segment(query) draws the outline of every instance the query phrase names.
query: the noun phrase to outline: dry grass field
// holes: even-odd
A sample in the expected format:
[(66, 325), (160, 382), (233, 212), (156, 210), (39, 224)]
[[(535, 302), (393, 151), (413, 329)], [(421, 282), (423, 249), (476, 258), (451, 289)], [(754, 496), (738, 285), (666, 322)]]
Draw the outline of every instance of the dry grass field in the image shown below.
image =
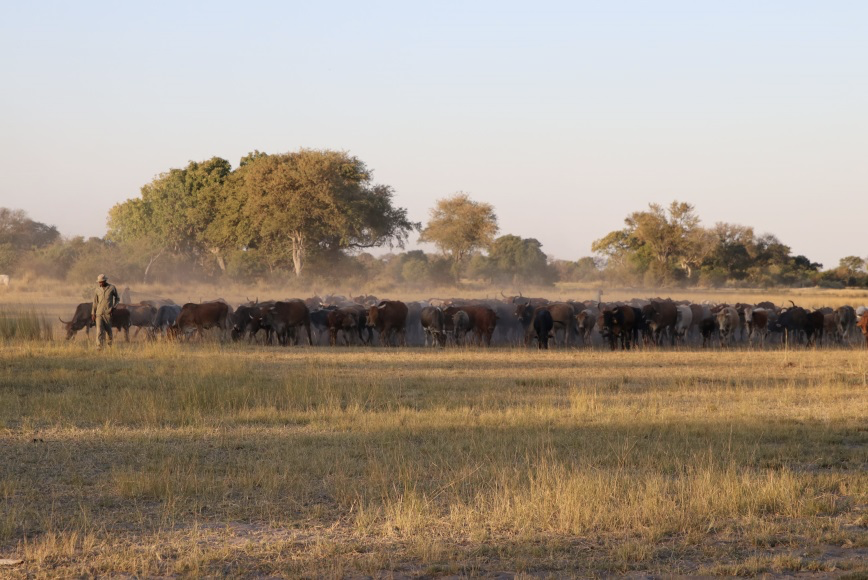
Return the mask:
[[(0, 577), (138, 576), (389, 577), (516, 574), (537, 577), (599, 576), (625, 573), (751, 575), (763, 574), (864, 577), (868, 572), (868, 352), (863, 348), (805, 350), (650, 350), (623, 352), (566, 350), (478, 349), (283, 348), (226, 344), (117, 343), (110, 352), (99, 353), (83, 340), (66, 343), (56, 333), (52, 342), (15, 339), (0, 344), (0, 557), (24, 562), (0, 568)], [(55, 314), (70, 298), (21, 294), (0, 303)]]

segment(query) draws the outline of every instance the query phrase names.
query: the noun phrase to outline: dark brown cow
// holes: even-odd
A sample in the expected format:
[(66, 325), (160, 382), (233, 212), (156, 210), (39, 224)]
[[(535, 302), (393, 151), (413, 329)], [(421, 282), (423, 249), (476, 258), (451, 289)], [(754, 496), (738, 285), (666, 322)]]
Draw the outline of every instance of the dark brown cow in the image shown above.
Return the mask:
[(677, 308), (674, 302), (666, 300), (655, 300), (642, 308), (642, 313), (644, 321), (651, 334), (654, 344), (661, 345), (663, 334), (668, 331), (673, 345), (675, 338), (674, 330), (677, 320)]
[(496, 312), (489, 306), (473, 304), (474, 305), (451, 306), (444, 310), (444, 314), (449, 318), (453, 318), (458, 311), (463, 311), (467, 313), (468, 318), (469, 330), (474, 332), (475, 342), (480, 345), (484, 343), (490, 347), (492, 336), (497, 325), (498, 318)]
[(359, 313), (357, 308), (353, 307), (345, 307), (334, 310), (328, 312), (327, 319), (331, 346), (336, 346), (339, 332), (343, 332), (344, 344), (348, 347), (354, 341), (351, 335), (359, 333)]
[(275, 334), (280, 345), (287, 347), (291, 330), (296, 331), (294, 344), (298, 345), (298, 327), (305, 327), (309, 346), (312, 346), (310, 315), (309, 310), (304, 301), (297, 299), (286, 301), (279, 301), (263, 312), (263, 325), (272, 330)]
[[(60, 319), (64, 326), (67, 333), (67, 340), (71, 339), (75, 333), (84, 328), (89, 335), (89, 329), (95, 325), (91, 317), (92, 303), (80, 303), (77, 307), (72, 319), (68, 322)], [(112, 311), (111, 316), (111, 326), (124, 332), (125, 341), (129, 342), (130, 313), (126, 308), (119, 306)]]
[(173, 337), (186, 336), (194, 331), (198, 333), (200, 339), (204, 339), (203, 330), (217, 327), (227, 333), (232, 327), (231, 318), (232, 309), (224, 302), (187, 303), (183, 306), (174, 324), (170, 329)]
[(406, 346), (406, 338), (405, 329), (409, 309), (406, 304), (400, 301), (384, 300), (377, 305), (370, 307), (368, 313), (367, 326), (374, 328), (379, 332), (381, 344), (384, 346), (390, 346), (392, 334), (400, 335), (400, 340), (401, 344)]
[(65, 339), (69, 340), (80, 330), (84, 328), (88, 334), (91, 327), (93, 327), (94, 323), (91, 317), (92, 305), (91, 301), (86, 303), (81, 303), (77, 306), (72, 318), (70, 321), (65, 321), (58, 317), (59, 321), (63, 324), (67, 334)]
[(622, 350), (629, 350), (631, 346), (631, 339), (634, 335), (636, 319), (636, 310), (632, 307), (628, 305), (618, 305), (613, 307), (605, 309), (600, 315), (602, 319), (601, 332), (609, 341), (611, 350), (615, 350), (616, 343), (620, 341)]
[(808, 325), (805, 330), (808, 337), (808, 346), (816, 345), (822, 342), (825, 324), (825, 312), (822, 310), (816, 310), (807, 314)]

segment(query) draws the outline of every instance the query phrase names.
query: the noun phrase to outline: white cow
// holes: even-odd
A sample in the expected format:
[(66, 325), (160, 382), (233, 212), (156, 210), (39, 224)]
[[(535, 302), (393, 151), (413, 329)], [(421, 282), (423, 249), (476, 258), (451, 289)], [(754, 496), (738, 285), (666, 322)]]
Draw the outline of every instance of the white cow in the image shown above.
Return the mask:
[(10, 276), (5, 274), (1, 275), (0, 276), (0, 286), (3, 286), (8, 287), (10, 283)]
[(717, 318), (719, 329), (721, 346), (725, 346), (730, 344), (735, 333), (739, 330), (740, 321), (738, 313), (736, 309), (732, 307), (725, 307), (717, 314)]
[(677, 343), (684, 344), (688, 332), (692, 324), (693, 318), (693, 312), (689, 305), (678, 305), (676, 323), (674, 329), (674, 338)]

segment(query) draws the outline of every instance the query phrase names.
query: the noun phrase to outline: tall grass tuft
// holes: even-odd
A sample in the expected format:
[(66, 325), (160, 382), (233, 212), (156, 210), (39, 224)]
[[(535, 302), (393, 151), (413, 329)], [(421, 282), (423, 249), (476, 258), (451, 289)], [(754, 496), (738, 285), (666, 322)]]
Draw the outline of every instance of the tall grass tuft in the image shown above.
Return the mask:
[(46, 316), (35, 311), (8, 311), (0, 310), (0, 338), (7, 340), (51, 340), (53, 336), (53, 326)]

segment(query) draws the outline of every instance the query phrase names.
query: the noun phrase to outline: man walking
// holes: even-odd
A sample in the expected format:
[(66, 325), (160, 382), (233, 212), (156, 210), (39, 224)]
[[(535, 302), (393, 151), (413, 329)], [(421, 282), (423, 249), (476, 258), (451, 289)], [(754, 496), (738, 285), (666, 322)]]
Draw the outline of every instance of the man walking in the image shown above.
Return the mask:
[(108, 345), (111, 346), (113, 340), (111, 319), (111, 315), (117, 305), (120, 301), (116, 287), (108, 283), (105, 274), (100, 274), (97, 279), (98, 285), (95, 292), (92, 308), (92, 321), (96, 324), (97, 333), (98, 349), (102, 349), (107, 336)]

